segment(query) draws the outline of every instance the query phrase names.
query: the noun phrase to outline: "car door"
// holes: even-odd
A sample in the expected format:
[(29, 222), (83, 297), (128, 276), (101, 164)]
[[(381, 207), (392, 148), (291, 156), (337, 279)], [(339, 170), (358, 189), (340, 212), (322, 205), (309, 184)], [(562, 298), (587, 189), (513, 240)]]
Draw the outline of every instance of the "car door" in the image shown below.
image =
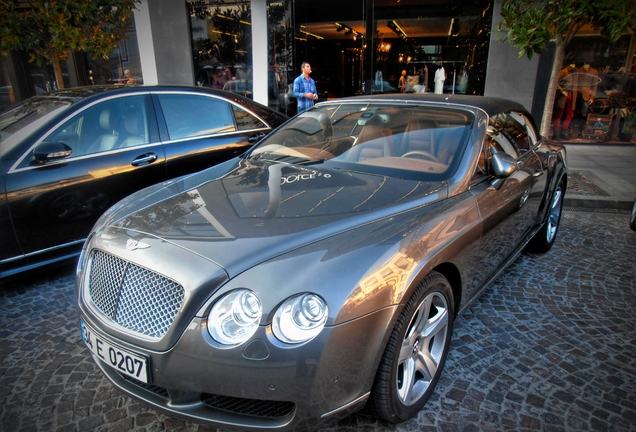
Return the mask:
[[(518, 121), (518, 115), (511, 113), (504, 113), (490, 118), (487, 135), (482, 150), (482, 163), (469, 189), (476, 199), (483, 225), (483, 232), (480, 250), (480, 266), (476, 270), (479, 274), (477, 279), (483, 282), (497, 270), (500, 265), (515, 249), (532, 228), (540, 206), (545, 179), (544, 171), (541, 162), (532, 148), (532, 142), (526, 126)], [(491, 167), (492, 155), (497, 152), (508, 154), (514, 159), (516, 171), (506, 178), (498, 178), (493, 175)]]
[(202, 170), (240, 155), (271, 130), (264, 122), (246, 109), (217, 96), (174, 92), (159, 92), (153, 95), (160, 118), (159, 126), (166, 153), (168, 175), (170, 178)]
[[(10, 169), (6, 177), (6, 189), (10, 212), (18, 240), (29, 262), (40, 262), (77, 251), (99, 216), (110, 206), (133, 192), (166, 179), (165, 156), (162, 145), (159, 140), (155, 117), (148, 93), (107, 99), (81, 109), (40, 138)], [(42, 158), (42, 150), (48, 147), (58, 149), (62, 146), (70, 151), (70, 155), (55, 154)]]

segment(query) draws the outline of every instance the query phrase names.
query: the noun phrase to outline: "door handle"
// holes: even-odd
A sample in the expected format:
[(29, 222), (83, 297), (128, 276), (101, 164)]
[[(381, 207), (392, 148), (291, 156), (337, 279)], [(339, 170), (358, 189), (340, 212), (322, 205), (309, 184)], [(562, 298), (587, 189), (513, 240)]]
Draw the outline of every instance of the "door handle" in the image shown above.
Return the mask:
[(536, 170), (535, 172), (534, 170), (533, 177), (537, 178), (542, 176), (544, 174), (544, 170)]
[(148, 153), (138, 156), (130, 163), (134, 166), (141, 166), (149, 164), (157, 160), (157, 158), (158, 158), (156, 153), (152, 152), (153, 153)]
[(251, 143), (255, 143), (257, 142), (265, 136), (265, 134), (266, 133), (258, 132), (248, 138), (248, 141)]

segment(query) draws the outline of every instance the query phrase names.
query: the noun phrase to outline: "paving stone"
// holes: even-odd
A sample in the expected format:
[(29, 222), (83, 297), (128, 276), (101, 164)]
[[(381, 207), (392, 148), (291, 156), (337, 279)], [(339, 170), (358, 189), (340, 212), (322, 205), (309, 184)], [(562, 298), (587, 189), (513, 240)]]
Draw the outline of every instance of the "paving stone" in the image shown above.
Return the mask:
[[(565, 211), (555, 246), (546, 255), (521, 255), (455, 323), (450, 352), (437, 389), (416, 418), (393, 426), (361, 413), (324, 428), (320, 432), (410, 432), (536, 431), (553, 432), (603, 431), (636, 431), (636, 234), (628, 229), (626, 215), (571, 212)], [(82, 431), (115, 432), (133, 430), (141, 432), (164, 431), (211, 432), (217, 429), (166, 416), (124, 395), (105, 378), (93, 362), (79, 336), (72, 266), (33, 276), (0, 287), (0, 431)]]

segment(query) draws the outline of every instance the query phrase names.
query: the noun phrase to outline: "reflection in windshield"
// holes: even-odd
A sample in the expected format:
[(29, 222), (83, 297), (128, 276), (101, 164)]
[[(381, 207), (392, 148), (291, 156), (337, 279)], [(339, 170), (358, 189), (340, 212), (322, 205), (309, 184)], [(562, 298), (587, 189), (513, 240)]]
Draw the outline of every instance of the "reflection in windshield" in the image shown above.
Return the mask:
[(71, 102), (67, 100), (63, 100), (40, 97), (34, 97), (1, 114), (0, 115), (0, 156), (14, 144), (18, 142), (59, 110), (69, 106)]
[(270, 135), (249, 154), (250, 159), (293, 164), (324, 164), (325, 168), (340, 168), (368, 172), (376, 172), (390, 170), (417, 172), (435, 175), (449, 175), (463, 150), (469, 135), (474, 117), (470, 112), (446, 107), (377, 104), (356, 102), (323, 104), (300, 114), (280, 130)]

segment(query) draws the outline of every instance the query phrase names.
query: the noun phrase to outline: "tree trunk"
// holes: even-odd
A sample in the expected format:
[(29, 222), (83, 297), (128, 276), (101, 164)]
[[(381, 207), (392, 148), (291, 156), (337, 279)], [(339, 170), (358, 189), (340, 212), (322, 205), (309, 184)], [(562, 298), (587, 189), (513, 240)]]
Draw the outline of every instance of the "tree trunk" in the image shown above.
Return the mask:
[(560, 73), (562, 66), (565, 50), (565, 42), (562, 35), (556, 35), (556, 49), (552, 68), (550, 81), (547, 92), (541, 125), (541, 135), (547, 138), (551, 137), (550, 130), (552, 123), (552, 119), (554, 104), (558, 83)]
[(64, 89), (64, 82), (63, 78), (61, 65), (59, 55), (57, 51), (58, 50), (54, 50), (52, 54), (52, 62), (54, 69), (57, 86), (58, 89)]

